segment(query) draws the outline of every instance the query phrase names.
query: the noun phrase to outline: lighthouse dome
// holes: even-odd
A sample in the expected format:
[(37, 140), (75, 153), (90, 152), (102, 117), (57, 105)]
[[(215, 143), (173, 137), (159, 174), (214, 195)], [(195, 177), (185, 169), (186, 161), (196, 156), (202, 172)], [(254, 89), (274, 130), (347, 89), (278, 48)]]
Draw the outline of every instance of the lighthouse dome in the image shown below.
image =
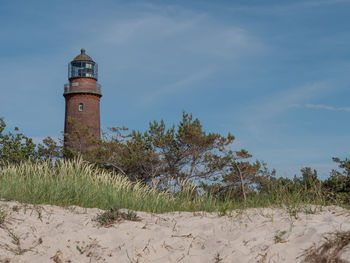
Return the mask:
[(73, 61), (87, 61), (94, 62), (90, 56), (89, 56), (85, 53), (86, 51), (83, 47), (81, 50), (81, 54), (79, 54), (79, 55), (75, 57)]

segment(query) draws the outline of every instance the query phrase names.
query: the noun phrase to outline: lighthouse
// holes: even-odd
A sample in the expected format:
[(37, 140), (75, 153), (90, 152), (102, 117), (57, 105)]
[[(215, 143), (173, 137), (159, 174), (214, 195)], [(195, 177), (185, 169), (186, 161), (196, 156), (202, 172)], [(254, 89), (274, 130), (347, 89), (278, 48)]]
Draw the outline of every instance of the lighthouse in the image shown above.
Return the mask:
[(83, 153), (90, 149), (92, 140), (100, 140), (100, 100), (102, 96), (101, 86), (98, 82), (98, 64), (93, 61), (91, 57), (87, 55), (85, 50), (81, 48), (81, 53), (72, 60), (68, 65), (68, 77), (69, 83), (64, 85), (65, 111), (64, 136), (64, 145), (79, 153)]

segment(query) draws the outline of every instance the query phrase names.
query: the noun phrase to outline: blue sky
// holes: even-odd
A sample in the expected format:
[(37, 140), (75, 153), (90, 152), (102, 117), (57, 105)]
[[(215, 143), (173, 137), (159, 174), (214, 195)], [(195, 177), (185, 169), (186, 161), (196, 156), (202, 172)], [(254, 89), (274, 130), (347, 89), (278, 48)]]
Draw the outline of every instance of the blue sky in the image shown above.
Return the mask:
[(230, 131), (236, 138), (234, 148), (246, 148), (256, 159), (263, 160), (281, 176), (292, 176), (299, 173), (300, 167), (309, 166), (316, 169), (324, 179), (335, 166), (330, 159), (334, 156), (349, 157), (350, 131), (350, 0), (258, 1), (113, 1), (109, 0), (93, 1), (33, 1), (5, 0), (0, 2), (0, 75), (1, 81), (0, 114), (10, 127), (19, 126), (23, 133), (38, 140), (46, 136), (59, 137), (63, 129), (64, 111), (63, 84), (67, 83), (67, 65), (83, 48), (99, 65), (99, 81), (102, 85), (104, 95), (101, 102), (101, 124), (103, 129), (114, 126), (125, 126), (132, 129), (145, 130), (148, 126), (149, 121), (163, 119), (169, 124), (178, 123), (184, 109), (200, 119), (206, 131), (226, 134)]

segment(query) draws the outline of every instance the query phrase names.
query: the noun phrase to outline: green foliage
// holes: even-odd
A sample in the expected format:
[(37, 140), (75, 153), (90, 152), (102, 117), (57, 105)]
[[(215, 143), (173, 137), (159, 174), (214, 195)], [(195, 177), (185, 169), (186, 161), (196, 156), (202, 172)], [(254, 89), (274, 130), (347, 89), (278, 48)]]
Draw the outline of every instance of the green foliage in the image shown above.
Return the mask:
[(346, 176), (335, 170), (334, 169), (331, 173), (330, 177), (326, 179), (323, 183), (323, 189), (326, 191), (333, 193), (346, 193), (350, 192), (349, 185), (349, 178)]
[(298, 184), (308, 190), (314, 189), (316, 185), (320, 184), (320, 180), (318, 179), (317, 172), (316, 170), (313, 170), (309, 167), (305, 167), (301, 169), (302, 176), (299, 180), (299, 178), (296, 179), (295, 183)]
[[(57, 160), (53, 165), (47, 161), (34, 163), (30, 162), (17, 165), (8, 165), (0, 169), (0, 199), (16, 200), (20, 202), (36, 204), (48, 204), (64, 206), (76, 205), (84, 207), (96, 207), (102, 209), (107, 209), (116, 205), (117, 207), (152, 212), (185, 211), (216, 211), (217, 202), (209, 197), (193, 196), (192, 191), (192, 186), (183, 185), (181, 188), (183, 192), (174, 195), (166, 191), (158, 191), (142, 184), (137, 182), (132, 182), (125, 177), (96, 167), (81, 160)], [(132, 218), (131, 214), (126, 216)]]
[(176, 128), (174, 125), (167, 130), (164, 120), (159, 123), (156, 121), (150, 124), (149, 130), (144, 135), (146, 140), (159, 156), (161, 167), (158, 177), (163, 182), (173, 179), (187, 179), (197, 181), (215, 181), (224, 171), (223, 166), (227, 161), (227, 156), (225, 152), (232, 143), (235, 138), (230, 134), (225, 137), (215, 133), (206, 133), (198, 119), (194, 119), (192, 115), (183, 111), (182, 119)]
[(218, 134), (204, 132), (199, 120), (192, 117), (192, 115), (183, 112), (182, 119), (177, 127), (173, 126), (167, 128), (163, 119), (160, 122), (154, 121), (149, 124), (149, 129), (144, 133), (133, 131), (130, 133), (126, 133), (127, 129), (123, 128), (112, 128), (113, 136), (110, 137), (106, 136), (89, 151), (83, 154), (83, 158), (100, 166), (110, 168), (126, 176), (133, 181), (141, 181), (144, 183), (148, 183), (152, 182), (160, 188), (169, 186), (169, 182), (177, 184), (180, 180), (205, 181), (214, 181), (226, 172), (222, 167), (228, 163), (227, 147), (233, 142), (234, 138), (230, 133), (226, 138)]
[(60, 145), (50, 137), (44, 138), (42, 142), (38, 144), (38, 146), (34, 143), (32, 139), (19, 132), (19, 128), (15, 127), (13, 132), (9, 132), (5, 133), (6, 125), (5, 121), (0, 117), (0, 167), (8, 163), (11, 164), (18, 164), (22, 162), (29, 161), (47, 160), (51, 161), (58, 158), (61, 158), (62, 156), (63, 147)]
[(35, 149), (36, 145), (33, 143), (32, 139), (25, 136), (21, 133), (18, 132), (18, 128), (16, 126), (13, 132), (4, 133), (6, 126), (4, 120), (0, 117), (0, 166), (1, 166), (7, 163), (19, 163), (27, 160), (36, 159), (36, 153)]
[(129, 134), (123, 134), (128, 130), (124, 128), (113, 128), (110, 130), (114, 132), (112, 137), (105, 136), (101, 141), (96, 144), (94, 148), (84, 154), (83, 153), (83, 158), (104, 168), (113, 170), (127, 177), (133, 181), (140, 181), (144, 183), (150, 182), (158, 174), (160, 163), (158, 156), (150, 143), (146, 140), (144, 135), (139, 132), (134, 131)]
[(37, 154), (39, 159), (47, 160), (51, 161), (58, 158), (62, 158), (63, 152), (63, 147), (50, 137), (47, 137), (43, 139), (42, 144), (40, 142), (38, 145)]
[[(299, 211), (299, 204), (309, 203), (321, 205), (328, 204), (338, 204), (345, 205), (350, 203), (350, 159), (332, 158), (339, 166), (339, 170), (333, 170), (327, 180), (321, 181), (318, 177), (317, 171), (307, 167), (301, 169), (301, 175), (291, 179), (276, 176), (276, 170), (269, 170), (264, 162), (252, 161), (252, 155), (243, 149), (238, 151), (231, 150), (235, 138), (230, 134), (224, 136), (214, 133), (205, 132), (199, 120), (190, 114), (183, 112), (181, 121), (176, 125), (166, 127), (164, 120), (151, 122), (147, 131), (143, 132), (134, 131), (128, 132), (127, 128), (111, 128), (112, 134), (103, 136), (103, 140), (95, 140), (86, 127), (81, 127), (72, 119), (70, 135), (66, 137), (65, 148), (49, 136), (36, 146), (31, 139), (19, 132), (17, 127), (13, 132), (5, 132), (6, 124), (0, 117), (0, 166), (7, 172), (6, 176), (0, 179), (0, 197), (37, 203), (46, 202), (57, 204), (78, 204), (84, 206), (106, 207), (117, 204), (127, 208), (151, 209), (150, 203), (155, 202), (157, 211), (166, 211), (175, 209), (196, 210), (200, 208), (206, 211), (219, 211), (222, 215), (234, 207), (279, 205)], [(93, 173), (74, 169), (82, 165), (73, 165), (73, 170), (66, 170), (60, 161), (63, 156), (68, 160), (80, 156), (91, 164), (90, 169), (103, 168), (102, 173), (111, 179), (113, 186), (101, 184)], [(36, 163), (43, 171), (38, 182), (18, 170), (29, 166), (28, 162)], [(115, 182), (116, 174), (120, 175), (128, 186), (125, 194)], [(142, 187), (142, 198), (138, 199), (130, 192), (134, 191), (134, 186)], [(136, 200), (143, 202), (145, 193), (151, 193), (149, 203), (142, 205), (135, 205)], [(104, 200), (102, 189), (107, 195), (108, 201)], [(86, 201), (87, 196), (99, 201)], [(158, 194), (168, 197), (160, 200)], [(33, 174), (36, 167), (26, 173)], [(18, 167), (23, 161), (27, 164)], [(124, 195), (126, 199), (121, 198), (119, 194)], [(8, 173), (13, 168), (16, 172)], [(169, 208), (170, 203), (174, 208)]]
[(211, 194), (212, 194), (217, 198), (221, 200), (230, 199), (237, 199), (247, 201), (247, 195), (255, 193), (254, 187), (258, 184), (257, 175), (261, 166), (260, 162), (250, 163), (249, 160), (252, 156), (245, 150), (243, 149), (239, 151), (228, 151), (225, 157), (220, 162), (220, 167), (222, 174), (219, 181), (214, 184), (203, 184), (203, 188)]
[(345, 204), (350, 204), (350, 160), (346, 159), (341, 161), (339, 158), (333, 158), (334, 161), (339, 164), (339, 168), (343, 169), (342, 173), (336, 170), (332, 170), (330, 177), (325, 180), (322, 185), (322, 189), (328, 199), (332, 200), (335, 199), (339, 199)]
[[(206, 193), (199, 194), (195, 186), (183, 181), (176, 193), (172, 193), (168, 191), (160, 191), (155, 188), (151, 188), (140, 183), (130, 181), (124, 176), (98, 168), (81, 160), (56, 160), (53, 164), (48, 161), (34, 163), (30, 162), (16, 165), (6, 165), (0, 169), (0, 199), (15, 200), (20, 202), (36, 204), (47, 204), (65, 206), (75, 205), (83, 207), (96, 207), (102, 209), (108, 209), (115, 206), (128, 209), (160, 213), (175, 211), (199, 211), (216, 212), (223, 215), (234, 209), (240, 209), (246, 207), (261, 207), (275, 206), (286, 207), (291, 216), (296, 216), (298, 212), (302, 212), (306, 204), (324, 205), (331, 204), (339, 204), (332, 200), (326, 200), (321, 196), (314, 196), (305, 190), (297, 191), (290, 191), (289, 187), (278, 185), (279, 191), (257, 193), (250, 190), (245, 203), (241, 199), (233, 199), (230, 195), (224, 196), (221, 200), (210, 194)], [(125, 220), (134, 218), (133, 213), (125, 213)]]
[(350, 177), (350, 160), (346, 158), (345, 160), (340, 160), (339, 158), (335, 157), (334, 156), (333, 161), (339, 164), (339, 168), (342, 168), (343, 170), (344, 177), (345, 176)]

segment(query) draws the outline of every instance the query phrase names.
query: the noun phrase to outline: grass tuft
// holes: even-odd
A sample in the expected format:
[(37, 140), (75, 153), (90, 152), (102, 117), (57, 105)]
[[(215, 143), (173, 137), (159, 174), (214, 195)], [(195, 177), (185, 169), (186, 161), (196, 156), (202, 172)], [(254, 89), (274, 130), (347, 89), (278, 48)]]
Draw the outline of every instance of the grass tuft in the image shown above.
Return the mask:
[(117, 221), (125, 220), (134, 221), (140, 221), (140, 219), (135, 212), (134, 212), (130, 210), (129, 209), (127, 213), (121, 211), (116, 207), (114, 207), (110, 209), (109, 210), (97, 215), (94, 219), (92, 220), (97, 222), (102, 226), (108, 227), (112, 225)]
[(2, 227), (5, 222), (6, 217), (7, 215), (6, 211), (1, 208), (0, 209), (0, 227)]
[(214, 263), (219, 263), (223, 261), (223, 258), (221, 257), (219, 252), (217, 252), (214, 258)]
[(288, 232), (286, 231), (278, 231), (275, 233), (274, 240), (275, 244), (280, 243), (284, 243), (287, 241), (284, 239), (284, 235)]
[(325, 237), (325, 241), (319, 246), (315, 246), (315, 245), (310, 248), (306, 250), (303, 256), (305, 256), (303, 263), (318, 263), (323, 262), (346, 263), (350, 262), (341, 257), (342, 250), (346, 247), (350, 245), (350, 231), (346, 231), (344, 232), (338, 232), (327, 234), (329, 235)]

